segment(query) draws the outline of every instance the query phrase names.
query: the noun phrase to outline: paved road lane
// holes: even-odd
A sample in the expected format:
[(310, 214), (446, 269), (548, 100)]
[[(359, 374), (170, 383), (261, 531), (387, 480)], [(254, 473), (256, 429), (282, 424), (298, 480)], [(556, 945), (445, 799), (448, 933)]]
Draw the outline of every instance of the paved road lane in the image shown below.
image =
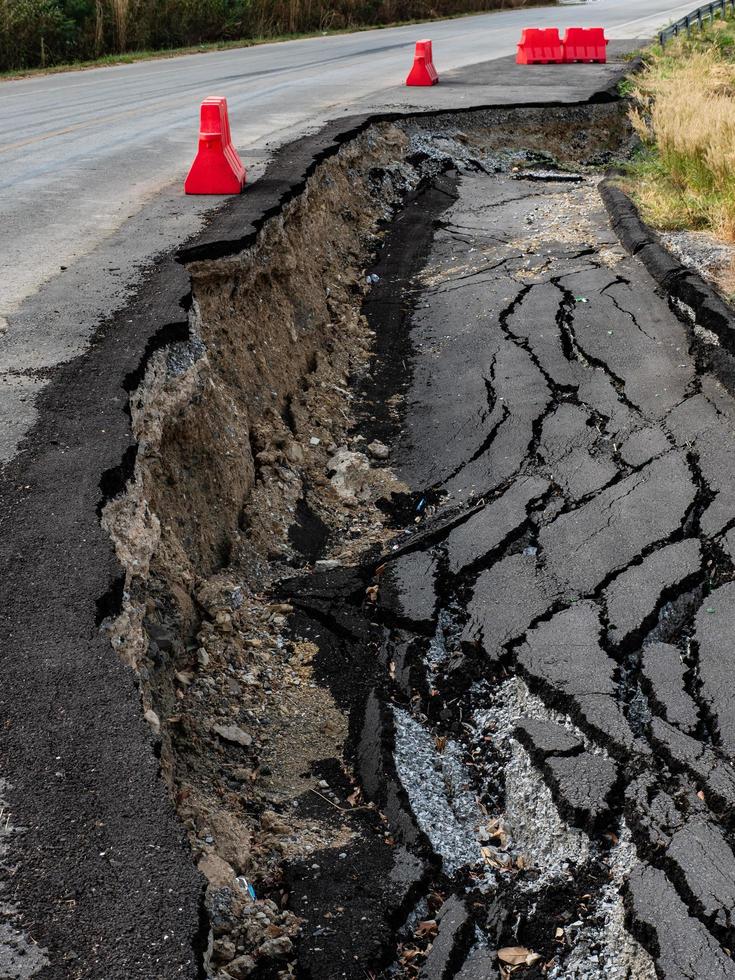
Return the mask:
[(370, 96), (376, 106), (406, 77), (414, 40), (428, 32), (434, 40), (437, 61), (442, 72), (512, 53), (523, 24), (604, 24), (613, 38), (650, 35), (661, 23), (691, 7), (666, 0), (593, 0), (582, 9), (577, 6), (503, 12), (435, 23), (305, 40), (0, 83), (0, 115), (11, 122), (0, 134), (0, 254), (3, 258), (0, 291), (0, 462), (13, 456), (17, 443), (33, 419), (33, 403), (48, 369), (82, 351), (95, 324), (125, 303), (149, 259), (176, 246), (196, 232), (221, 199), (183, 197), (181, 182), (195, 150), (198, 102), (207, 95), (220, 92), (228, 97), (234, 137), (254, 179), (261, 173), (274, 147), (314, 128), (326, 118), (349, 112), (355, 101)]
[[(434, 39), (439, 63), (444, 70), (511, 53), (522, 24), (576, 24), (582, 16), (577, 6), (534, 11), (513, 11), (416, 26), (299, 41), (21, 80), (0, 85), (0, 112), (13, 123), (0, 136), (0, 216), (0, 248), (5, 266), (0, 315), (8, 316), (39, 284), (97, 245), (173, 180), (180, 181), (193, 152), (196, 128), (196, 106), (203, 96), (216, 91), (228, 96), (235, 138), (251, 162), (264, 158), (266, 141), (280, 142), (360, 97), (398, 83), (408, 70), (412, 40), (428, 31)], [(583, 11), (586, 23), (607, 25), (612, 37), (645, 36), (670, 15), (671, 0), (598, 0)], [(185, 218), (175, 206), (162, 234), (155, 230), (141, 246), (149, 253), (178, 239), (196, 223), (190, 219), (213, 202), (187, 202)]]

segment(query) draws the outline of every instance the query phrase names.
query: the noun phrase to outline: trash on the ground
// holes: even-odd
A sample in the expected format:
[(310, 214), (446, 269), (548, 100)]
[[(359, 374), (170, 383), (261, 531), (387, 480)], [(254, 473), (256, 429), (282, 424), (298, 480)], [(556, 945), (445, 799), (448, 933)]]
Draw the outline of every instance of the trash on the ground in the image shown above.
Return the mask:
[(252, 900), (256, 901), (256, 893), (254, 888), (244, 876), (238, 876), (236, 879), (237, 884), (239, 885), (243, 892), (247, 893)]
[(575, 302), (580, 303), (587, 303), (588, 299), (586, 297), (578, 296), (580, 297), (575, 297)]
[(374, 284), (380, 281), (380, 277), (375, 273), (367, 275), (366, 279), (369, 284)]
[(422, 497), (418, 503), (416, 508), (416, 512), (420, 514), (425, 507), (427, 502), (425, 497)]
[(538, 548), (531, 546), (524, 548), (523, 553), (524, 557), (535, 557), (538, 552)]

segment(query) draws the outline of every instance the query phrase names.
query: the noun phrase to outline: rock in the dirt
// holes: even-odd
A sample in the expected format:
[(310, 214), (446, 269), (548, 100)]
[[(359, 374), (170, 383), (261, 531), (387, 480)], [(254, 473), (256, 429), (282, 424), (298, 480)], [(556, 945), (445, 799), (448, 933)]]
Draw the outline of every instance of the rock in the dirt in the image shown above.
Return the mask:
[(229, 963), (226, 969), (226, 973), (234, 980), (244, 980), (252, 974), (256, 968), (256, 964), (253, 958), (247, 955), (236, 958)]
[(267, 959), (277, 959), (284, 958), (290, 954), (293, 948), (292, 941), (286, 936), (281, 936), (265, 941), (258, 949), (258, 955)]
[(209, 828), (214, 836), (216, 853), (235, 869), (237, 873), (245, 873), (250, 869), (251, 849), (251, 836), (246, 822), (237, 818), (234, 814), (221, 810), (209, 815), (208, 820)]
[(236, 948), (233, 942), (229, 938), (223, 937), (216, 940), (213, 945), (212, 957), (216, 963), (228, 963), (234, 959), (236, 952)]
[(261, 827), (267, 832), (280, 835), (284, 835), (290, 833), (292, 828), (276, 813), (271, 810), (265, 810), (261, 816)]
[(386, 460), (389, 456), (389, 451), (388, 447), (378, 440), (373, 440), (367, 447), (370, 456), (378, 460)]
[(231, 865), (215, 854), (206, 854), (200, 860), (198, 864), (198, 868), (213, 888), (232, 887), (235, 877), (235, 872)]
[(343, 499), (355, 499), (363, 489), (370, 470), (370, 465), (366, 456), (358, 452), (353, 452), (342, 446), (328, 461), (327, 468), (332, 486), (338, 495)]
[(216, 724), (212, 726), (212, 730), (223, 740), (230, 743), (239, 745), (246, 748), (251, 746), (253, 741), (251, 736), (238, 726), (234, 725), (222, 725)]
[(160, 732), (160, 720), (156, 712), (151, 709), (147, 709), (144, 714), (144, 718), (151, 728), (152, 732), (157, 736)]

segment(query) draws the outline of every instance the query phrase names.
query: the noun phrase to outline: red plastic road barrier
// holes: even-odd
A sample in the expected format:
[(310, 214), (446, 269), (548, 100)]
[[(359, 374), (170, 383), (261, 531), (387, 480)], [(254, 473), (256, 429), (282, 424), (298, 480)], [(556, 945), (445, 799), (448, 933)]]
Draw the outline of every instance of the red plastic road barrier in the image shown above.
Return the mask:
[(432, 44), (431, 40), (416, 41), (414, 64), (406, 80), (406, 86), (427, 86), (436, 84), (439, 80), (433, 61)]
[(516, 62), (520, 64), (553, 63), (562, 63), (564, 59), (562, 43), (557, 28), (539, 29), (535, 28), (523, 29), (521, 40), (517, 48)]
[(200, 127), (198, 152), (183, 186), (186, 194), (237, 194), (241, 192), (246, 180), (246, 171), (231, 141), (226, 98), (222, 97), (209, 97), (202, 102), (200, 110)]
[(221, 96), (214, 96), (206, 98), (205, 103), (209, 104), (213, 103), (219, 105), (226, 153), (241, 177), (243, 186), (246, 180), (246, 171), (232, 142), (230, 130), (226, 98)]
[(565, 62), (589, 62), (606, 63), (606, 50), (608, 42), (604, 35), (604, 28), (585, 29), (581, 28), (568, 28), (563, 41)]

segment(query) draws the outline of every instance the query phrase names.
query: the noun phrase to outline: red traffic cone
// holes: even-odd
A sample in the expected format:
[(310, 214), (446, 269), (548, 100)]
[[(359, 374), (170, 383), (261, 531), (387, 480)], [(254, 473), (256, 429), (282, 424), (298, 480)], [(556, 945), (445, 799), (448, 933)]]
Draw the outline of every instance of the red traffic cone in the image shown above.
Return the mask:
[(246, 171), (231, 141), (226, 98), (222, 97), (209, 97), (202, 102), (200, 110), (200, 128), (198, 149), (197, 154), (184, 184), (184, 189), (186, 194), (237, 194), (241, 192), (246, 180)]
[(414, 64), (406, 80), (406, 86), (427, 86), (436, 84), (439, 80), (433, 61), (432, 44), (431, 40), (416, 41)]

